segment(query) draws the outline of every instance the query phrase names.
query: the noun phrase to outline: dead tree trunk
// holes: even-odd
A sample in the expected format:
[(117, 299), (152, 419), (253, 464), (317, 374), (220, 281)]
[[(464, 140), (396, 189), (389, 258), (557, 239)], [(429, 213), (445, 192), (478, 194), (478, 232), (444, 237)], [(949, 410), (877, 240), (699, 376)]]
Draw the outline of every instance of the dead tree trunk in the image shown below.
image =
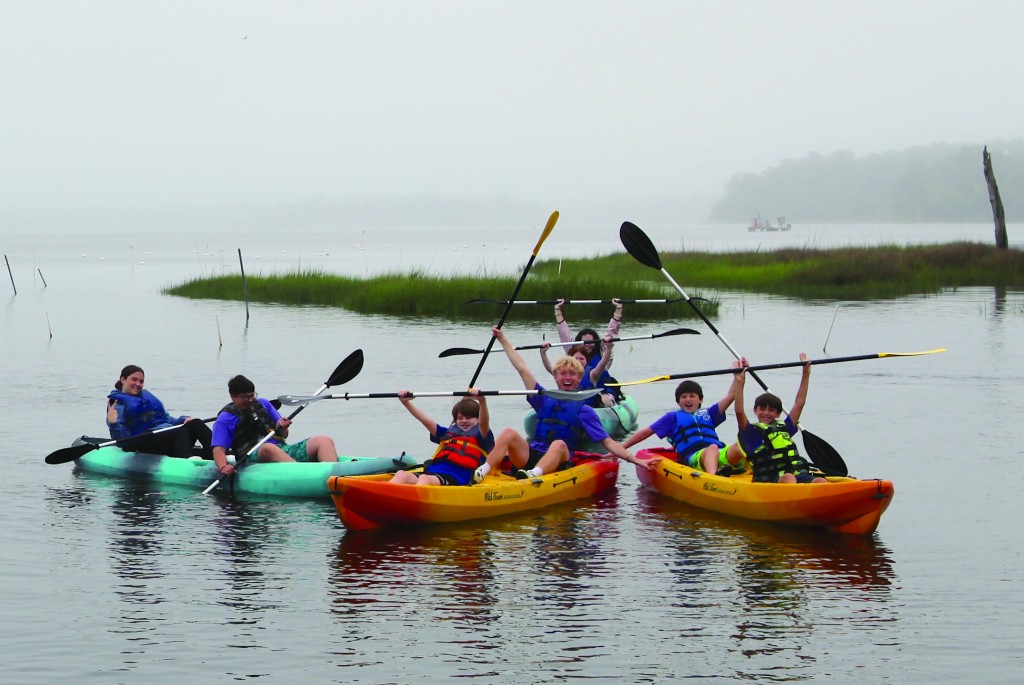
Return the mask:
[(983, 151), (983, 162), (984, 174), (988, 188), (995, 226), (995, 240), (998, 250), (1008, 250), (1008, 242), (1004, 210), (992, 168), (990, 155), (986, 145)]

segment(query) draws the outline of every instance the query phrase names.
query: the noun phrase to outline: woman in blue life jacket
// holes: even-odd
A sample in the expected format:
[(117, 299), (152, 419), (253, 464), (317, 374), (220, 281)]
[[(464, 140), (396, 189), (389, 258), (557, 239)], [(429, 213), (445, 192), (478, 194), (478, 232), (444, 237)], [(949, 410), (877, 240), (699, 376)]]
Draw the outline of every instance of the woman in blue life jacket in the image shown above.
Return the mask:
[[(596, 364), (602, 355), (598, 347), (598, 342), (601, 338), (593, 328), (582, 328), (574, 337), (564, 316), (563, 309), (565, 302), (563, 298), (559, 298), (554, 306), (557, 329), (561, 342), (579, 341), (586, 346), (586, 355), (592, 364)], [(606, 330), (604, 337), (613, 338), (618, 336), (623, 312), (623, 303), (617, 298), (613, 298), (612, 302), (615, 308)], [(611, 361), (610, 359), (605, 369), (610, 369)]]
[[(507, 456), (511, 462), (517, 479), (534, 478), (571, 465), (574, 451), (581, 435), (585, 433), (591, 441), (602, 444), (613, 456), (653, 470), (658, 459), (640, 460), (609, 436), (604, 430), (594, 409), (586, 404), (586, 400), (561, 400), (542, 393), (527, 395), (527, 401), (536, 412), (538, 420), (533, 441), (529, 443), (516, 429), (506, 428), (499, 434), (485, 464), (477, 472), (484, 476)], [(556, 389), (563, 391), (576, 391), (583, 376), (583, 369), (579, 362), (568, 356), (563, 356), (554, 363), (552, 368)], [(501, 344), (507, 356), (528, 390), (544, 390), (501, 328), (493, 327), (492, 334)]]
[[(107, 397), (107, 411), (106, 420), (111, 439), (122, 441), (118, 444), (123, 450), (186, 458), (193, 456), (193, 446), (198, 442), (201, 446), (200, 456), (211, 459), (211, 429), (199, 420), (194, 420), (189, 416), (170, 417), (161, 401), (144, 387), (146, 373), (137, 365), (128, 365), (122, 369), (119, 379)], [(176, 430), (168, 430), (155, 434), (142, 434), (174, 426), (182, 426)]]
[[(594, 388), (601, 388), (601, 393), (590, 399), (588, 403), (596, 407), (611, 407), (621, 398), (621, 393), (617, 386), (610, 387), (606, 384), (617, 382), (606, 370), (613, 360), (614, 344), (606, 337), (601, 342), (601, 353), (596, 355), (590, 344), (578, 344), (569, 348), (564, 355), (575, 358), (583, 367), (583, 373), (578, 390), (584, 390)], [(551, 345), (547, 342), (540, 350), (541, 360), (547, 372), (553, 374), (553, 368), (547, 353)]]
[[(675, 396), (679, 409), (665, 414), (649, 426), (640, 429), (623, 443), (624, 447), (629, 448), (654, 435), (669, 441), (676, 450), (676, 461), (713, 475), (726, 465), (739, 469), (742, 465), (742, 454), (738, 446), (734, 445), (727, 450), (725, 444), (719, 438), (715, 429), (725, 421), (727, 408), (734, 402), (742, 373), (737, 372), (734, 377), (729, 389), (724, 397), (707, 409), (702, 409), (703, 391), (699, 384), (691, 380), (685, 380), (676, 387)], [(736, 362), (733, 366), (738, 367), (740, 363)]]
[(488, 452), (493, 448), (495, 440), (489, 425), (489, 414), (485, 397), (478, 394), (478, 388), (469, 390), (475, 397), (461, 399), (452, 407), (452, 423), (448, 426), (441, 425), (412, 403), (413, 395), (406, 390), (401, 390), (397, 393), (402, 404), (430, 433), (430, 440), (440, 446), (419, 475), (399, 469), (389, 482), (419, 485), (468, 485), (474, 482), (474, 472), (485, 462)]
[(776, 395), (766, 392), (757, 397), (754, 402), (755, 423), (749, 420), (743, 406), (743, 391), (746, 373), (738, 374), (735, 398), (738, 429), (738, 447), (751, 465), (753, 482), (782, 483), (828, 483), (827, 479), (811, 474), (811, 464), (800, 455), (791, 437), (799, 431), (798, 422), (806, 402), (811, 366), (805, 353), (800, 353), (799, 359), (804, 362), (801, 380), (793, 405), (785, 419), (780, 419), (783, 409), (781, 401)]

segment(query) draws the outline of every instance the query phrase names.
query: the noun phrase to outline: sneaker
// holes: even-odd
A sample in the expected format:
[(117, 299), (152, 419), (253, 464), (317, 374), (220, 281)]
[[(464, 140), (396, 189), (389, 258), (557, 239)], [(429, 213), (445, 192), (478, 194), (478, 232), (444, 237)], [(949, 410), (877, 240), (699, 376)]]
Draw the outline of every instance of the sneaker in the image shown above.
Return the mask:
[(517, 469), (514, 474), (517, 480), (525, 480), (532, 479), (536, 477), (533, 473), (525, 469)]
[(485, 479), (486, 475), (482, 472), (482, 467), (475, 470), (472, 476), (472, 483), (476, 484), (481, 482)]

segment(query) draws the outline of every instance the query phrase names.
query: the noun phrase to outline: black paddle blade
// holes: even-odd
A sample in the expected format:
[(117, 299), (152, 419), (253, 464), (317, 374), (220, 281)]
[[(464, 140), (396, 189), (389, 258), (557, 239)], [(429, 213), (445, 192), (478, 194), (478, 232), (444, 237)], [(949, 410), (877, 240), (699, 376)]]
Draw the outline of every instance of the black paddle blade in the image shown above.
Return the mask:
[(662, 333), (653, 335), (650, 337), (655, 338), (679, 335), (686, 335), (695, 334), (699, 336), (700, 332), (696, 330), (688, 328), (678, 328)]
[(848, 477), (848, 468), (841, 456), (831, 445), (816, 435), (804, 430), (803, 435), (803, 442), (811, 462), (827, 475)]
[(363, 350), (357, 349), (341, 362), (325, 384), (326, 386), (331, 387), (345, 383), (356, 377), (361, 371), (364, 361)]
[(479, 350), (467, 348), (450, 348), (439, 353), (438, 357), (443, 358), (451, 356), (465, 355), (482, 354), (484, 350)]
[(632, 222), (626, 221), (620, 227), (620, 239), (627, 252), (638, 261), (646, 266), (656, 269), (662, 270), (662, 263), (660, 257), (655, 247), (646, 234)]
[(44, 461), (48, 464), (64, 464), (75, 460), (93, 450), (97, 449), (97, 445), (91, 444), (82, 444), (61, 449), (51, 453), (45, 457)]

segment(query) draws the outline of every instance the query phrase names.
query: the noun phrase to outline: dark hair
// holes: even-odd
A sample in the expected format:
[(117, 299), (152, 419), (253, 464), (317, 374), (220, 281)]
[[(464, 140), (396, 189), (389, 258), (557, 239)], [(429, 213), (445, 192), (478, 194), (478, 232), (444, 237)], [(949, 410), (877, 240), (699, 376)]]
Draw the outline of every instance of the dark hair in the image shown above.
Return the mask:
[(578, 352), (583, 354), (587, 359), (589, 363), (597, 353), (597, 347), (588, 348), (585, 344), (572, 345), (566, 352), (566, 356), (573, 357)]
[(476, 399), (465, 398), (456, 402), (452, 409), (452, 417), (455, 421), (460, 413), (463, 417), (473, 418), (479, 418), (480, 412), (480, 405)]
[(594, 329), (590, 328), (582, 328), (577, 334), (575, 338), (576, 341), (581, 341), (583, 338), (583, 336), (588, 334), (594, 337), (594, 343), (600, 342), (601, 338)]
[(255, 387), (252, 381), (242, 375), (237, 375), (228, 381), (228, 386), (229, 394), (233, 396), (251, 392), (255, 392)]
[(767, 392), (760, 395), (755, 399), (754, 404), (755, 409), (758, 407), (764, 407), (769, 409), (773, 409), (781, 413), (782, 411), (782, 404), (780, 398), (773, 394)]
[(702, 401), (704, 397), (702, 387), (697, 382), (690, 380), (685, 380), (677, 386), (675, 393), (675, 398), (677, 403), (682, 394), (687, 393), (696, 393)]
[(113, 386), (119, 391), (123, 389), (123, 385), (120, 379), (126, 378), (136, 372), (144, 372), (142, 368), (136, 365), (127, 365), (122, 370), (118, 379)]

